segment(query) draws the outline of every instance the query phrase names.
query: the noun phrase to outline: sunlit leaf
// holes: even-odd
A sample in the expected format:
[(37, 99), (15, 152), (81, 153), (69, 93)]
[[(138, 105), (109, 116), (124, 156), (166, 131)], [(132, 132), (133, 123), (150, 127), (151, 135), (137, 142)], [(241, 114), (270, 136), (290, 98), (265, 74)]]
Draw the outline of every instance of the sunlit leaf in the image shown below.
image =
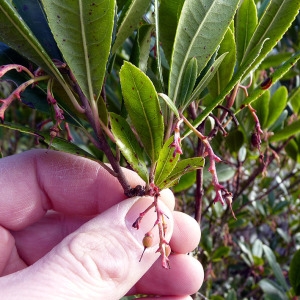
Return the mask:
[(137, 27), (139, 22), (146, 10), (149, 6), (151, 0), (129, 0), (123, 8), (120, 16), (118, 22), (118, 26), (115, 40), (112, 49), (112, 53), (115, 53), (119, 47), (123, 44), (127, 37), (129, 37)]
[(298, 120), (288, 125), (282, 129), (274, 133), (269, 139), (270, 142), (274, 142), (284, 140), (300, 132), (300, 120)]
[(209, 91), (213, 98), (217, 97), (220, 93), (226, 86), (230, 80), (233, 74), (236, 61), (236, 49), (234, 35), (229, 27), (222, 41), (218, 50), (218, 55), (220, 56), (226, 54), (223, 60), (216, 73), (210, 82), (208, 86)]
[(268, 119), (269, 113), (270, 94), (270, 91), (268, 90), (260, 96), (255, 102), (253, 102), (252, 106), (256, 111), (256, 113), (260, 122), (262, 128), (266, 128), (266, 124)]
[(163, 181), (161, 185), (161, 189), (168, 188), (178, 183), (179, 180), (181, 176), (187, 173), (203, 167), (205, 162), (204, 158), (202, 157), (193, 157), (195, 158), (190, 158), (179, 161), (171, 173), (166, 180)]
[[(233, 76), (229, 83), (227, 85), (225, 89), (214, 99), (209, 104), (195, 120), (194, 121), (192, 126), (197, 127), (204, 119), (208, 117), (212, 110), (223, 101), (225, 97), (229, 94), (236, 84), (238, 84), (242, 79), (245, 73), (250, 70), (252, 65), (256, 58), (259, 54), (263, 46), (263, 43), (262, 45), (258, 45), (251, 53), (247, 59), (247, 63), (246, 63), (242, 66), (237, 71)], [(184, 137), (188, 136), (192, 131), (190, 130), (186, 130), (188, 131), (184, 132)]]
[(275, 91), (275, 92), (272, 96), (269, 103), (269, 112), (267, 121), (265, 125), (267, 128), (271, 126), (279, 117), (285, 108), (287, 104), (288, 94), (286, 87), (282, 86)]
[(237, 61), (239, 65), (240, 65), (247, 47), (252, 36), (254, 32), (258, 21), (257, 14), (256, 6), (254, 0), (243, 0), (237, 12), (236, 19), (236, 39), (237, 57)]
[(114, 113), (110, 113), (111, 127), (117, 144), (120, 150), (128, 162), (131, 166), (140, 176), (148, 184), (148, 171), (145, 162), (143, 151), (136, 138), (129, 125), (126, 120), (122, 117)]
[(167, 95), (162, 93), (158, 93), (158, 96), (162, 99), (163, 99), (170, 109), (171, 109), (178, 119), (180, 118), (178, 110), (175, 105), (172, 101)]
[(185, 1), (182, 8), (174, 43), (174, 45), (171, 62), (171, 67), (169, 81), (169, 96), (175, 103), (178, 101), (179, 93), (183, 78), (184, 72), (191, 58), (196, 57), (198, 64), (198, 72), (200, 73), (208, 62), (217, 47), (221, 41), (235, 13), (239, 1), (237, 0), (224, 1), (220, 0), (191, 0), (189, 1)]
[(121, 86), (126, 108), (132, 122), (144, 147), (144, 149), (153, 163), (157, 161), (162, 146), (164, 130), (163, 118), (161, 114), (159, 102), (157, 94), (152, 82), (143, 72), (133, 65), (131, 63), (125, 62), (121, 69), (120, 74)]
[(174, 152), (174, 147), (170, 147), (170, 146), (174, 139), (174, 137), (170, 137), (165, 143), (161, 151), (157, 162), (157, 166), (155, 172), (155, 176), (154, 181), (155, 185), (161, 188), (165, 179), (166, 179), (173, 170), (176, 165), (178, 160), (180, 156), (177, 152), (175, 158), (173, 154)]
[(138, 30), (133, 48), (130, 59), (130, 63), (131, 62), (140, 69), (144, 72), (146, 72), (147, 68), (147, 64), (149, 56), (150, 48), (151, 36), (153, 29), (154, 28), (152, 24), (146, 24), (141, 26)]
[(165, 55), (169, 63), (170, 63), (173, 47), (174, 40), (177, 26), (180, 14), (184, 0), (162, 0), (159, 9), (159, 21), (160, 37)]
[(273, 48), (279, 41), (290, 26), (292, 22), (298, 14), (300, 7), (300, 1), (290, 0), (273, 0), (265, 11), (260, 19), (256, 28), (247, 47), (243, 60), (243, 62), (246, 58), (255, 47), (263, 42), (267, 37), (268, 39), (259, 55), (255, 61), (254, 66), (258, 65), (262, 60)]
[(109, 55), (111, 45), (113, 25), (114, 24), (115, 0), (85, 0), (67, 0), (63, 1), (49, 0), (42, 0), (50, 27), (58, 46), (63, 56), (86, 97), (91, 101), (98, 98), (100, 94), (106, 69), (107, 60)]
[(180, 88), (178, 99), (178, 105), (180, 106), (184, 105), (189, 98), (195, 85), (197, 77), (198, 71), (197, 61), (196, 58), (192, 58), (188, 64), (186, 69), (184, 72), (182, 80), (182, 84)]

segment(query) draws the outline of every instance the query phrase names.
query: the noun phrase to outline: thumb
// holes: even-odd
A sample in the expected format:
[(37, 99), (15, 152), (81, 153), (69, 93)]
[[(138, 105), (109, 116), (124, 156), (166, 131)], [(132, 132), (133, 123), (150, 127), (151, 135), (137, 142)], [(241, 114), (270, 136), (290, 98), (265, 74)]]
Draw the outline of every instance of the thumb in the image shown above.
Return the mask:
[[(40, 297), (44, 299), (68, 298), (77, 299), (118, 299), (125, 295), (130, 288), (143, 276), (159, 256), (157, 252), (159, 241), (157, 226), (153, 228), (157, 215), (153, 207), (143, 218), (137, 231), (132, 225), (140, 214), (154, 201), (152, 197), (135, 197), (123, 201), (86, 223), (67, 237), (44, 257), (31, 266), (17, 273), (2, 278), (0, 286), (2, 295), (9, 295), (9, 299), (34, 299)], [(160, 208), (166, 216), (167, 227), (166, 240), (170, 240), (173, 229), (172, 212), (159, 200)], [(142, 241), (145, 234), (151, 230), (154, 235), (152, 247), (147, 248), (141, 261), (139, 262), (143, 249)]]

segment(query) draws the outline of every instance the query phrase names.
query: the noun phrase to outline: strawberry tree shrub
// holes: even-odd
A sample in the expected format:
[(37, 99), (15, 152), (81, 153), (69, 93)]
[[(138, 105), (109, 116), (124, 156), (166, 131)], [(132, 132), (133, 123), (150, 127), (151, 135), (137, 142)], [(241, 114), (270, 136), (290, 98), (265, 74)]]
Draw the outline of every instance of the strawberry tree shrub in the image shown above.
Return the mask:
[[(162, 273), (171, 267), (168, 257), (172, 250), (164, 238), (166, 230), (166, 216), (158, 203), (161, 189), (171, 188), (177, 199), (177, 209), (193, 216), (202, 228), (202, 240), (193, 254), (203, 263), (206, 276), (202, 289), (192, 297), (200, 299), (292, 299), (299, 291), (296, 271), (288, 274), (292, 255), (299, 246), (298, 198), (300, 130), (299, 110), (300, 106), (299, 79), (299, 24), (298, 13), (300, 1), (296, 0), (159, 0), (116, 0), (59, 1), (49, 0), (15, 1), (3, 0), (0, 4), (0, 115), (1, 154), (5, 156), (34, 147), (44, 147), (83, 156), (96, 161), (118, 179), (128, 197), (149, 195), (153, 197), (153, 203), (137, 216), (132, 226), (138, 230), (144, 216), (154, 207), (157, 219), (141, 241), (146, 251), (151, 244), (154, 232), (159, 235), (160, 241), (157, 251), (161, 253)], [(122, 171), (122, 165), (131, 168), (146, 182), (144, 186), (130, 186)], [(293, 267), (297, 263), (299, 255), (293, 261)]]

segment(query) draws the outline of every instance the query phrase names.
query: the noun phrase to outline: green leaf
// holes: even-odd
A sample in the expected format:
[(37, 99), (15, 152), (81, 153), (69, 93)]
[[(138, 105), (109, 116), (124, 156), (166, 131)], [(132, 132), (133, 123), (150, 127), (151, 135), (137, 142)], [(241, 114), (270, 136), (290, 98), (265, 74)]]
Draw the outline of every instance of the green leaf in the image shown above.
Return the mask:
[(262, 279), (258, 284), (263, 291), (265, 296), (265, 299), (268, 300), (288, 300), (288, 298), (284, 292), (282, 290), (279, 285), (278, 285), (274, 282), (268, 279)]
[(218, 248), (213, 252), (212, 259), (215, 262), (222, 260), (224, 258), (228, 257), (228, 255), (229, 255), (231, 251), (231, 247), (226, 246), (222, 246)]
[(109, 125), (108, 124), (108, 113), (107, 109), (106, 104), (102, 96), (100, 96), (97, 102), (99, 117), (101, 121), (102, 121), (105, 126)]
[(290, 58), (291, 54), (292, 53), (286, 52), (282, 52), (284, 53), (271, 54), (266, 57), (259, 66), (258, 70), (259, 69), (262, 70), (266, 70), (272, 68), (276, 68), (283, 64), (284, 62)]
[(115, 53), (119, 47), (123, 44), (127, 37), (129, 37), (138, 26), (139, 22), (143, 15), (146, 11), (150, 4), (150, 0), (129, 0), (125, 6), (122, 10), (121, 14), (118, 21), (118, 26), (115, 40), (112, 49), (112, 53)]
[(149, 179), (148, 172), (145, 162), (144, 158), (143, 151), (129, 125), (126, 120), (122, 117), (116, 114), (111, 112), (110, 114), (111, 126), (112, 131), (116, 140), (116, 143), (129, 164), (130, 164), (134, 171), (136, 171), (143, 180), (148, 183)]
[(181, 176), (187, 173), (195, 170), (201, 168), (203, 168), (205, 161), (203, 157), (193, 157), (195, 158), (190, 158), (179, 161), (171, 173), (168, 177), (161, 185), (161, 189), (169, 188), (174, 185), (177, 184)]
[(281, 286), (286, 292), (289, 291), (289, 288), (287, 284), (281, 268), (279, 264), (277, 263), (276, 258), (273, 252), (267, 245), (263, 245), (263, 249), (267, 260), (273, 271), (276, 278), (280, 284)]
[(191, 58), (196, 57), (198, 64), (198, 72), (201, 72), (213, 54), (221, 41), (235, 13), (239, 0), (231, 0), (225, 2), (221, 0), (191, 0), (186, 2), (185, 0), (181, 13), (175, 38), (172, 56), (169, 83), (169, 97), (176, 103), (178, 100), (179, 93), (183, 78), (184, 72)]
[[(256, 58), (259, 54), (263, 46), (263, 43), (262, 45), (258, 45), (250, 54), (243, 66), (240, 67), (234, 75), (223, 91), (214, 99), (210, 103), (194, 121), (192, 125), (196, 127), (201, 123), (202, 123), (204, 119), (208, 117), (208, 116), (214, 108), (222, 102), (227, 95), (231, 92), (235, 85), (239, 83), (244, 75), (246, 73), (251, 71), (251, 66)], [(189, 129), (184, 132), (183, 138), (187, 137), (192, 131)]]
[(173, 187), (173, 189), (174, 193), (178, 193), (182, 191), (186, 190), (191, 187), (191, 186), (195, 184), (196, 178), (196, 171), (193, 171), (183, 175), (179, 180), (178, 184)]
[(131, 63), (125, 62), (120, 71), (120, 78), (122, 91), (126, 108), (132, 122), (144, 147), (144, 149), (148, 155), (152, 163), (156, 162), (159, 156), (160, 151), (162, 147), (164, 130), (163, 118), (161, 114), (159, 102), (157, 94), (152, 82), (143, 72), (133, 65)]
[(59, 137), (52, 138), (48, 132), (38, 132), (30, 128), (23, 126), (6, 122), (4, 123), (0, 123), (0, 127), (3, 127), (21, 132), (27, 134), (34, 135), (42, 141), (49, 145), (49, 147), (53, 148), (57, 150), (83, 157), (91, 159), (97, 161), (97, 158), (88, 152), (79, 147), (75, 144), (71, 143), (64, 139)]
[(156, 168), (154, 182), (160, 189), (163, 184), (164, 181), (169, 175), (172, 171), (176, 165), (180, 156), (177, 152), (175, 157), (173, 156), (174, 150), (174, 148), (169, 146), (173, 143), (174, 138), (172, 135), (165, 143), (161, 151), (158, 159)]
[(298, 120), (278, 131), (272, 136), (269, 139), (270, 142), (275, 142), (284, 140), (296, 134), (300, 131), (300, 120)]
[(256, 100), (271, 87), (289, 71), (291, 67), (293, 67), (297, 62), (300, 58), (300, 51), (290, 57), (285, 63), (275, 70), (275, 71), (267, 80), (269, 83), (266, 88), (264, 82), (253, 90), (245, 100), (243, 103), (244, 105), (249, 104)]
[(285, 108), (287, 104), (288, 94), (286, 87), (282, 86), (275, 91), (275, 92), (272, 96), (269, 103), (269, 110), (268, 119), (265, 125), (267, 129), (268, 128), (277, 120)]
[(229, 27), (220, 45), (218, 52), (219, 56), (226, 54), (221, 64), (216, 73), (210, 82), (208, 86), (209, 91), (213, 98), (217, 97), (220, 93), (226, 86), (232, 77), (236, 61), (236, 49), (234, 37), (233, 33)]
[(262, 128), (267, 128), (266, 126), (269, 114), (270, 93), (270, 92), (268, 89), (267, 91), (260, 96), (255, 102), (253, 102), (252, 106), (256, 111), (256, 113), (260, 122)]
[(231, 152), (238, 152), (241, 147), (243, 146), (244, 142), (244, 137), (243, 132), (237, 129), (233, 129), (235, 130), (230, 131), (228, 135), (225, 140), (226, 144)]
[(43, 5), (48, 19), (49, 25), (59, 48), (64, 58), (76, 79), (85, 96), (92, 102), (99, 97), (101, 91), (111, 44), (115, 9), (115, 0), (85, 0), (67, 0), (63, 1), (47, 0), (42, 0)]
[(146, 24), (141, 26), (138, 30), (133, 48), (131, 55), (130, 60), (133, 64), (143, 71), (146, 72), (147, 68), (147, 64), (149, 56), (150, 48), (151, 36), (154, 26), (151, 24)]
[(300, 271), (299, 273), (300, 267), (300, 250), (298, 250), (294, 255), (290, 264), (289, 277), (290, 282), (294, 290), (295, 294), (299, 296), (300, 294)]
[(192, 58), (188, 64), (186, 69), (184, 72), (182, 80), (182, 84), (180, 88), (178, 100), (179, 106), (180, 106), (184, 105), (189, 98), (195, 85), (197, 77), (198, 71), (197, 62), (196, 58)]
[(294, 161), (299, 162), (300, 160), (300, 154), (299, 147), (295, 139), (291, 139), (287, 145), (285, 146), (285, 150), (289, 157), (291, 157)]
[(24, 21), (22, 19), (11, 3), (11, 1), (5, 0), (0, 2), (0, 40), (2, 41), (13, 49), (21, 54), (26, 57), (37, 65), (43, 68), (47, 71), (61, 78), (61, 76), (50, 58), (44, 49), (40, 44)]
[(289, 98), (289, 101), (292, 107), (294, 113), (297, 114), (300, 112), (300, 87), (299, 87), (295, 89), (294, 89), (292, 93)]
[(39, 0), (13, 0), (13, 4), (16, 9), (25, 22), (38, 40), (44, 49), (52, 59), (54, 58), (62, 61), (62, 57), (54, 39), (45, 17), (42, 6)]
[(243, 59), (244, 60), (256, 46), (261, 44), (267, 37), (268, 39), (259, 55), (255, 61), (254, 66), (258, 65), (268, 53), (269, 53), (282, 37), (289, 27), (297, 15), (300, 8), (300, 0), (273, 0), (265, 11), (258, 24), (245, 52)]
[(254, 0), (244, 0), (239, 8), (237, 12), (236, 19), (236, 38), (237, 58), (237, 62), (239, 66), (240, 64), (250, 40), (254, 32), (258, 22), (256, 6)]
[(180, 119), (179, 113), (178, 110), (175, 105), (172, 101), (167, 95), (162, 93), (158, 93), (158, 95), (169, 107), (174, 113), (177, 118)]
[(221, 56), (216, 59), (208, 70), (199, 82), (192, 93), (189, 99), (185, 104), (182, 109), (183, 110), (193, 101), (197, 99), (202, 91), (205, 89), (214, 76), (218, 70), (227, 53), (223, 53)]
[(159, 23), (160, 37), (165, 56), (167, 60), (170, 64), (176, 30), (180, 14), (184, 0), (162, 0), (159, 9)]

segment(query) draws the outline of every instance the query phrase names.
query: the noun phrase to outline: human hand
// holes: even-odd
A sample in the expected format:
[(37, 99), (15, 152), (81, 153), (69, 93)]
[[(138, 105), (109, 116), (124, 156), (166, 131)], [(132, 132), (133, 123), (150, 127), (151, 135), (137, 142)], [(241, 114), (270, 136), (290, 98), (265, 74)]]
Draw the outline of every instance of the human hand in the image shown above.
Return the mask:
[[(185, 254), (197, 246), (200, 236), (199, 226), (193, 219), (182, 213), (172, 212), (174, 205), (174, 197), (169, 190), (161, 192), (161, 206), (168, 217), (168, 227), (166, 238), (170, 239), (170, 246), (175, 253), (170, 256), (171, 270), (164, 270), (156, 252), (158, 237), (155, 238), (156, 244), (146, 250), (143, 259), (138, 261), (143, 250), (142, 241), (144, 234), (152, 228), (156, 215), (149, 212), (144, 218), (138, 231), (131, 226), (137, 217), (153, 200), (147, 197), (126, 199), (119, 182), (98, 164), (87, 159), (53, 151), (36, 150), (0, 159), (0, 182), (2, 183), (0, 191), (0, 277), (0, 299), (118, 299), (127, 294), (137, 294), (158, 295), (165, 299), (191, 299), (188, 295), (196, 292), (201, 286), (203, 279), (203, 268), (197, 260)], [(136, 173), (124, 169), (131, 187), (143, 183)]]

